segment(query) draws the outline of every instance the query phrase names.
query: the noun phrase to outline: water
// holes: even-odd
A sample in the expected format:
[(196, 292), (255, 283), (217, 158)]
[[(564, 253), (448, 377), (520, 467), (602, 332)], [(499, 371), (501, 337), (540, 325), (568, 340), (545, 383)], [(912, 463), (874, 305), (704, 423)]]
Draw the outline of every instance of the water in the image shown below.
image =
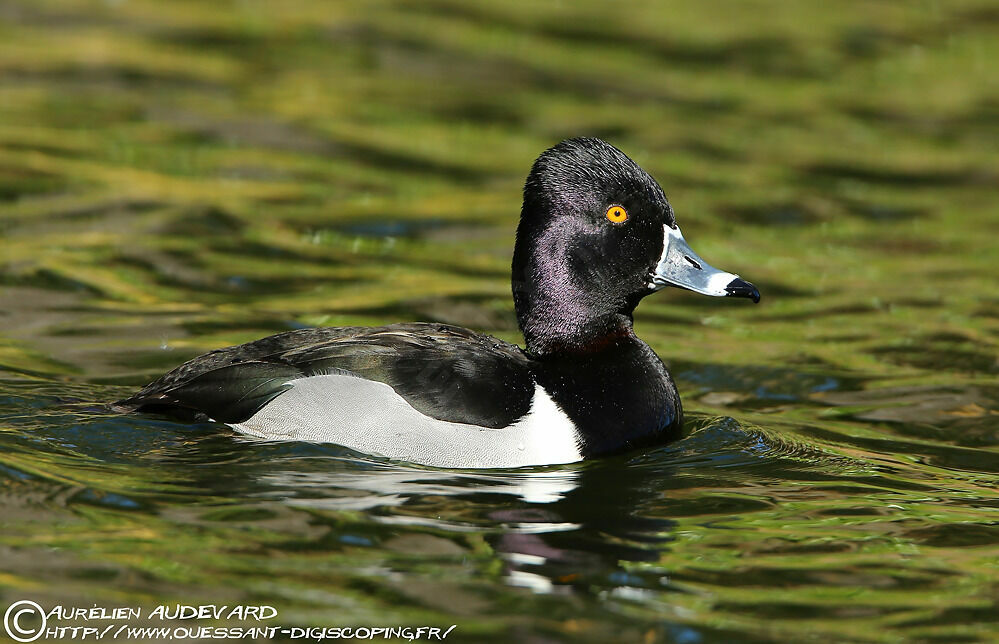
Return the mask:
[[(599, 3), (502, 5), (441, 2), (410, 4), (243, 3), (67, 2), (0, 3), (0, 607), (26, 597), (44, 606), (273, 605), (285, 626), (451, 626), (456, 641), (992, 641), (999, 637), (999, 310), (995, 148), (999, 27), (990, 3), (759, 7), (640, 4), (620, 14)], [(111, 414), (104, 405), (197, 353), (301, 326), (432, 320), (461, 324), (518, 342), (507, 274), (522, 180), (536, 154), (559, 138), (577, 133), (607, 136), (661, 180), (692, 246), (712, 264), (756, 282), (765, 297), (759, 306), (670, 291), (649, 298), (637, 309), (636, 330), (670, 363), (688, 412), (687, 438), (671, 445), (582, 464), (511, 471), (443, 471), (380, 460), (331, 445), (250, 443), (219, 427)]]

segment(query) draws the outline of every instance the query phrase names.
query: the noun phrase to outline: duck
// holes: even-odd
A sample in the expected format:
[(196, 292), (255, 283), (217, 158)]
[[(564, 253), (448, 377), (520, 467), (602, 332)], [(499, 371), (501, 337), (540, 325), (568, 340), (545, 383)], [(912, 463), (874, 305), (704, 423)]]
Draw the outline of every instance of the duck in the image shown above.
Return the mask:
[(681, 233), (673, 210), (660, 184), (618, 148), (598, 138), (572, 138), (546, 149), (534, 162), (525, 183), (512, 260), (512, 296), (524, 347), (456, 326), (437, 323), (399, 323), (378, 327), (303, 328), (213, 351), (187, 361), (112, 407), (120, 412), (164, 414), (186, 421), (220, 423), (244, 436), (267, 440), (331, 443), (372, 456), (438, 468), (476, 469), (558, 465), (666, 443), (682, 437), (683, 411), (678, 390), (664, 362), (633, 330), (633, 313), (642, 298), (672, 286), (710, 296), (747, 298), (760, 302), (760, 290), (737, 275), (714, 268), (693, 251)]

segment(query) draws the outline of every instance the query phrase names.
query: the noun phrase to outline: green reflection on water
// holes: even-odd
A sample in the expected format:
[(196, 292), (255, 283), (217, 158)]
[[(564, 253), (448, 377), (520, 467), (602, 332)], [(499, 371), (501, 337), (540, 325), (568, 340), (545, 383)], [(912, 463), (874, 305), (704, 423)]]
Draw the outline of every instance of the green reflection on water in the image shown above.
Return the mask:
[[(988, 2), (905, 5), (630, 3), (368, 3), (86, 2), (6, 2), (0, 19), (0, 597), (48, 604), (271, 603), (287, 625), (459, 625), (452, 638), (473, 641), (528, 638), (650, 641), (989, 639), (996, 637), (999, 476), (996, 245), (997, 14)], [(563, 136), (604, 135), (660, 179), (693, 246), (709, 261), (758, 283), (765, 296), (759, 308), (674, 291), (646, 300), (637, 311), (637, 330), (670, 362), (692, 416), (690, 437), (673, 446), (583, 465), (515, 473), (444, 473), (364, 458), (333, 446), (244, 444), (213, 428), (110, 415), (98, 406), (199, 352), (299, 326), (440, 319), (518, 341), (507, 274), (523, 176), (537, 154)]]

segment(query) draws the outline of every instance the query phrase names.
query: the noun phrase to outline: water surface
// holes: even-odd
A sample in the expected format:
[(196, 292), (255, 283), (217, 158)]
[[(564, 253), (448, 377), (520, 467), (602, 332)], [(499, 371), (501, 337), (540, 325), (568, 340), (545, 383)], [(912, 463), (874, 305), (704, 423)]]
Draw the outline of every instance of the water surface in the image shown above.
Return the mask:
[[(457, 641), (859, 641), (992, 641), (999, 636), (999, 326), (997, 178), (999, 15), (989, 2), (849, 3), (822, 8), (795, 3), (630, 4), (627, 11), (599, 3), (287, 3), (29, 1), (0, 3), (0, 606), (26, 597), (46, 606), (152, 606), (181, 603), (272, 604), (285, 626), (450, 626)], [(509, 263), (523, 177), (537, 153), (566, 135), (603, 135), (661, 180), (690, 242), (710, 263), (753, 280), (765, 296), (760, 306), (672, 291), (649, 298), (637, 309), (636, 329), (672, 367), (688, 412), (687, 438), (671, 445), (582, 464), (510, 471), (443, 471), (381, 460), (329, 445), (250, 443), (217, 426), (114, 415), (104, 405), (197, 353), (302, 326), (443, 320), (519, 341), (509, 293)]]

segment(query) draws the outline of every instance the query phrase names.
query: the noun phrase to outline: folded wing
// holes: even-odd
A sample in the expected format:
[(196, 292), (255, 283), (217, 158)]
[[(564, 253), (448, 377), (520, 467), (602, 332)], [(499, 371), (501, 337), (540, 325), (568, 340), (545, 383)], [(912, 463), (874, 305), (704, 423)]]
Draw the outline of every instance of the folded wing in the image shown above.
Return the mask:
[(242, 345), (214, 351), (187, 362), (116, 405), (121, 410), (165, 413), (183, 418), (232, 423), (243, 422), (290, 388), (289, 382), (314, 375), (349, 374), (387, 384), (419, 412), (439, 420), (497, 428), (506, 427), (529, 411), (535, 386), (529, 363), (519, 347), (465, 329), (439, 324), (398, 324), (381, 327), (316, 328), (292, 331)]

